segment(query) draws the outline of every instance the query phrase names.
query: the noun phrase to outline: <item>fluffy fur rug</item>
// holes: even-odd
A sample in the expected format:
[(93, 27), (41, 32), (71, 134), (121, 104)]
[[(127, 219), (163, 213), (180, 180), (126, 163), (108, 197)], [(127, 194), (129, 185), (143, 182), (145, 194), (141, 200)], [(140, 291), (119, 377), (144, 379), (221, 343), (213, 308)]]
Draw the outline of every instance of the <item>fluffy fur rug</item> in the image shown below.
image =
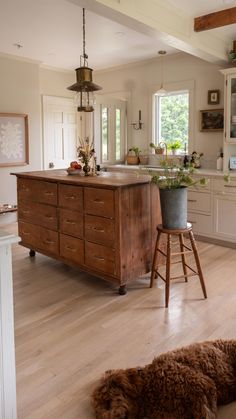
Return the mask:
[(106, 372), (99, 386), (91, 396), (97, 419), (215, 419), (217, 414), (217, 405), (226, 404), (236, 400), (236, 340), (217, 340), (195, 344), (163, 354), (155, 358), (152, 363), (141, 368), (132, 368), (124, 370), (114, 370)]

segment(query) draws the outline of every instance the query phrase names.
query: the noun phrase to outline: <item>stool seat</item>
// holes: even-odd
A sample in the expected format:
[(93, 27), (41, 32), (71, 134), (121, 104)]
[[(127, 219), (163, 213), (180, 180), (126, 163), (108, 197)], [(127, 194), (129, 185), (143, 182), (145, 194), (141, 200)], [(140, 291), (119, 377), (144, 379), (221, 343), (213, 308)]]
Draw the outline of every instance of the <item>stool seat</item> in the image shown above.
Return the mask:
[[(165, 306), (168, 307), (169, 301), (170, 286), (170, 282), (172, 279), (185, 278), (185, 282), (187, 282), (189, 276), (198, 276), (200, 281), (204, 297), (207, 298), (206, 288), (205, 285), (202, 270), (195, 240), (192, 230), (192, 225), (188, 222), (186, 228), (182, 229), (168, 229), (164, 228), (162, 224), (157, 226), (157, 236), (153, 260), (151, 275), (150, 287), (153, 288), (154, 279), (159, 276), (166, 284), (165, 289)], [(182, 263), (183, 274), (173, 277), (170, 276), (171, 265), (178, 262)], [(162, 254), (166, 259), (166, 272), (165, 277), (160, 273), (159, 268), (159, 255)], [(172, 244), (173, 244), (171, 240), (172, 236), (178, 236), (178, 241), (180, 250), (177, 252), (172, 252)], [(187, 262), (186, 255), (192, 253), (195, 260), (196, 268), (191, 267)], [(160, 247), (161, 234), (165, 234), (167, 237), (166, 246), (166, 250)], [(189, 235), (190, 245), (186, 245), (184, 241), (184, 235)], [(172, 262), (171, 257), (181, 255), (181, 260)]]

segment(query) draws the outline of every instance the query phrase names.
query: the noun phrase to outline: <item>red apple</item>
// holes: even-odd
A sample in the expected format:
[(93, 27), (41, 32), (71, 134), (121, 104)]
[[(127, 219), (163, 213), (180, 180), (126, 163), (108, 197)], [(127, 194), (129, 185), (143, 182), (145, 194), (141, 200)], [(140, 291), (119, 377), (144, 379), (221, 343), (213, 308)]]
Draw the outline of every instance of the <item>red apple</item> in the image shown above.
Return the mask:
[(83, 167), (76, 161), (72, 161), (70, 164), (70, 167), (77, 170), (79, 170)]

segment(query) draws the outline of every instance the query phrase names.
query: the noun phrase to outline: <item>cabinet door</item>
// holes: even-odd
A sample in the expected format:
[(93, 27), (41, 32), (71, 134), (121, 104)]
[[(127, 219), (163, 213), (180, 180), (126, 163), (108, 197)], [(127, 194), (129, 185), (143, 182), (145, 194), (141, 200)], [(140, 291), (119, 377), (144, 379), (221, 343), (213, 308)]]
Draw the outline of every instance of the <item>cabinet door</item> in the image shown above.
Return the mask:
[(226, 141), (232, 143), (236, 143), (236, 76), (230, 75), (227, 79), (227, 88), (226, 93), (227, 91), (226, 99), (227, 101), (226, 106), (227, 112), (225, 121), (226, 123)]
[(236, 197), (232, 197), (232, 195), (214, 195), (214, 234), (218, 236), (223, 239), (225, 239), (236, 242)]

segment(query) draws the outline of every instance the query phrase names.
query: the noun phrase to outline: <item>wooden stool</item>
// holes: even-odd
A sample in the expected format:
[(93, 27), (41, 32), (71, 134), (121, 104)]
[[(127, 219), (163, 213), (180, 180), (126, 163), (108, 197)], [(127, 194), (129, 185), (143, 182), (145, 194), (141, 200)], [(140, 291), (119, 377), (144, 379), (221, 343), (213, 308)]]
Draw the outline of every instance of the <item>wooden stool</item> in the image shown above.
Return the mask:
[[(201, 285), (204, 296), (204, 298), (207, 298), (207, 294), (198, 253), (194, 237), (192, 230), (192, 225), (189, 223), (187, 223), (187, 229), (175, 229), (177, 230), (166, 229), (161, 225), (157, 225), (157, 237), (154, 254), (151, 275), (150, 288), (154, 287), (153, 286), (154, 279), (159, 276), (166, 283), (165, 290), (165, 304), (167, 308), (169, 303), (170, 280), (184, 277), (187, 283), (188, 277), (198, 275), (200, 280)], [(172, 277), (170, 275), (170, 268), (172, 263), (182, 263), (183, 275)], [(164, 277), (161, 275), (158, 269), (158, 257), (160, 253), (166, 257), (166, 276)], [(179, 241), (180, 251), (172, 253), (171, 250), (171, 235), (178, 236)], [(186, 253), (193, 253), (195, 260), (196, 266), (196, 270), (194, 269), (186, 263)], [(167, 235), (167, 245), (166, 254), (159, 246), (162, 232)], [(184, 233), (188, 233), (191, 245), (191, 247), (187, 246), (184, 242)], [(171, 262), (171, 256), (181, 255), (181, 260), (173, 262)], [(192, 273), (188, 273), (187, 267), (191, 272)]]

